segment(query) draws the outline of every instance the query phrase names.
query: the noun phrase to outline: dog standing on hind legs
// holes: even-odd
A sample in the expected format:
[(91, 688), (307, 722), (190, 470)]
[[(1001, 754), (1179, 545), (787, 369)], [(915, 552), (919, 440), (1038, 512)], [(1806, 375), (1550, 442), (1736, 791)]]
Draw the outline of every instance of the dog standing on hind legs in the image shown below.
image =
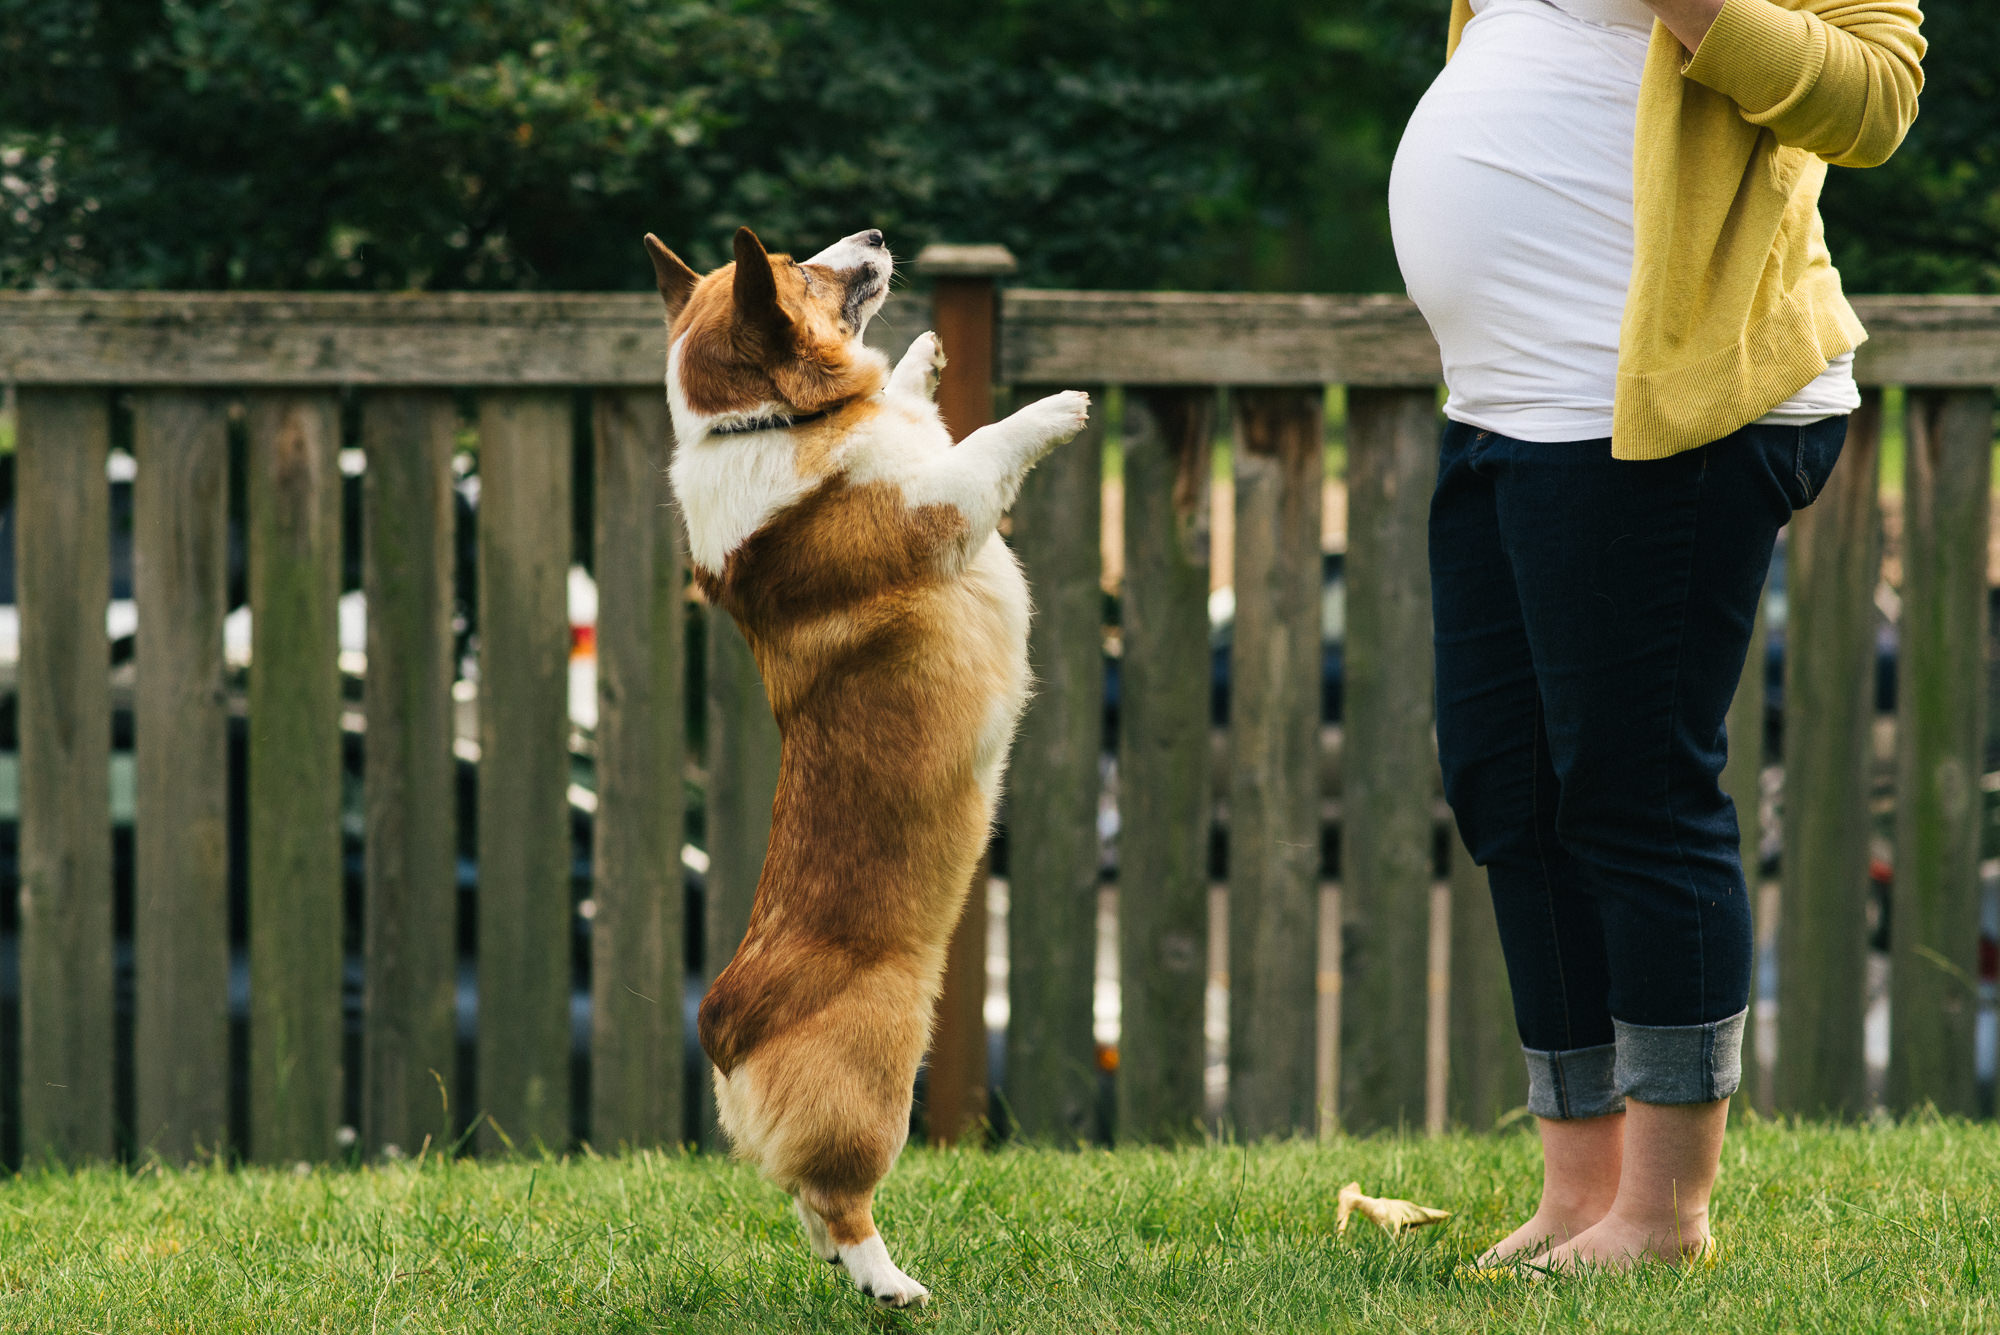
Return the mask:
[(670, 325), (666, 383), (676, 440), (671, 475), (687, 527), (695, 579), (708, 599), (735, 619), (755, 655), (783, 741), (771, 836), (746, 937), (701, 1004), (698, 1035), (714, 1065), (718, 1116), (735, 1149), (791, 1194), (813, 1252), (844, 1267), (861, 1291), (897, 1308), (926, 1301), (929, 1292), (895, 1265), (874, 1225), (871, 1201), (906, 1140), (914, 1077), (928, 1043), (949, 940), (990, 827), (1010, 739), (1028, 692), (1028, 588), (996, 526), (1033, 464), (1084, 428), (1090, 400), (1079, 391), (1051, 395), (953, 444), (932, 400), (943, 355), (934, 333), (920, 335), (894, 369), (861, 336), (886, 296), (893, 263), (879, 231), (858, 232), (805, 261), (768, 253), (747, 227), (735, 235), (733, 264), (701, 277), (650, 234), (646, 239)]

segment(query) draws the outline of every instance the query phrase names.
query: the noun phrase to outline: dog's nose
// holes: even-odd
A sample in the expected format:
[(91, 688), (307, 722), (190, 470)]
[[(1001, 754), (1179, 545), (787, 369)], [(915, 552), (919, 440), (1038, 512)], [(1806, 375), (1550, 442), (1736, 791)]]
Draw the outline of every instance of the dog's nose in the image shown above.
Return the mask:
[(858, 234), (856, 239), (864, 245), (873, 248), (878, 248), (884, 245), (884, 233), (878, 229), (869, 229)]

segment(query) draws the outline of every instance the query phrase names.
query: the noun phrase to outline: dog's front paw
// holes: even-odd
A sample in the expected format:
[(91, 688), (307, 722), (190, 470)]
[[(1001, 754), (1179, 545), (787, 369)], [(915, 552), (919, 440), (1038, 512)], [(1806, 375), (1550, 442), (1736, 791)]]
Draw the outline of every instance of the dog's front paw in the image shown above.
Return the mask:
[(1042, 438), (1045, 450), (1067, 442), (1080, 433), (1088, 422), (1091, 397), (1083, 391), (1065, 391), (1039, 400), (1021, 409), (1018, 416)]
[(927, 331), (916, 338), (895, 367), (891, 380), (891, 391), (906, 396), (933, 400), (942, 370), (947, 363), (939, 337), (935, 332)]
[(898, 1269), (893, 1271), (893, 1278), (886, 1280), (878, 1279), (862, 1286), (862, 1291), (884, 1306), (898, 1308), (926, 1305), (928, 1301), (930, 1291)]
[(872, 1235), (859, 1244), (840, 1248), (841, 1259), (858, 1289), (882, 1305), (899, 1308), (925, 1304), (930, 1296), (928, 1290), (895, 1265), (878, 1235)]

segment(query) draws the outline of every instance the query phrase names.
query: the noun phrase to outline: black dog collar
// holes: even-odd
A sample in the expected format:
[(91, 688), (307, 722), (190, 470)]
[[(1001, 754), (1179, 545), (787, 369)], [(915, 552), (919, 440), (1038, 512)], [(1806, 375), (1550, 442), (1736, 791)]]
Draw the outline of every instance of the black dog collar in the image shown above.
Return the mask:
[(775, 415), (732, 426), (711, 428), (706, 434), (713, 436), (725, 436), (747, 434), (771, 430), (784, 430), (804, 425), (830, 416), (838, 406), (800, 415)]

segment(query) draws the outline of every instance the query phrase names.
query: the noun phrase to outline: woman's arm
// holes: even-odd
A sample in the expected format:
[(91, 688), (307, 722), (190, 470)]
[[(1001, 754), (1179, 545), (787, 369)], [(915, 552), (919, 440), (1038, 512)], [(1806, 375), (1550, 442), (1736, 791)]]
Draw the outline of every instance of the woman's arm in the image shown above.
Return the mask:
[(1747, 121), (1771, 129), (1781, 144), (1805, 149), (1836, 165), (1871, 167), (1888, 159), (1916, 116), (1925, 42), (1919, 31), (1922, 17), (1916, 0), (1791, 0), (1796, 8), (1770, 0), (1645, 0), (1693, 55), (1682, 70), (1685, 77), (1732, 98)]
[(1724, 6), (1724, 0), (1644, 0), (1664, 25), (1690, 53), (1697, 50), (1713, 22)]

